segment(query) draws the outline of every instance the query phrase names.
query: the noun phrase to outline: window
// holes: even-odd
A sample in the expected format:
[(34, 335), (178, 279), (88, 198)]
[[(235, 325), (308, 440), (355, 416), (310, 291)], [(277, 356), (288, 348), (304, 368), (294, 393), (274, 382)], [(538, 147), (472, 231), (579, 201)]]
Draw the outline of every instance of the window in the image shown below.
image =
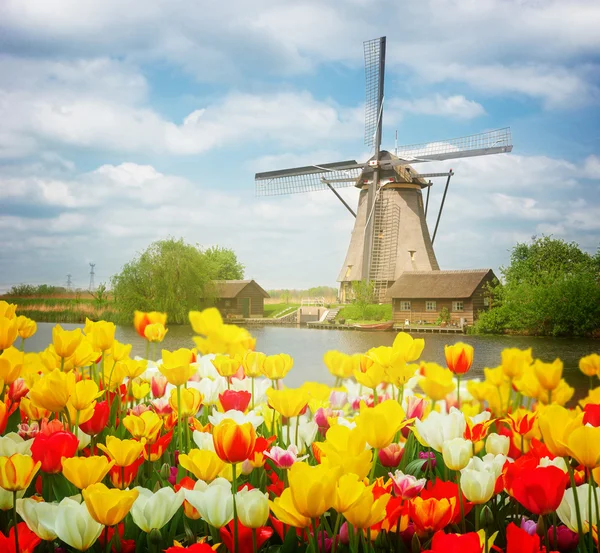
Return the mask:
[(426, 310), (427, 311), (436, 311), (436, 301), (430, 300), (429, 300), (425, 302)]
[(453, 301), (452, 306), (452, 311), (455, 312), (460, 312), (464, 311), (464, 302), (462, 301)]
[(400, 310), (403, 311), (411, 311), (411, 302), (409, 301), (401, 301), (400, 304)]
[(230, 307), (231, 305), (231, 301), (229, 300), (225, 300), (225, 307)]

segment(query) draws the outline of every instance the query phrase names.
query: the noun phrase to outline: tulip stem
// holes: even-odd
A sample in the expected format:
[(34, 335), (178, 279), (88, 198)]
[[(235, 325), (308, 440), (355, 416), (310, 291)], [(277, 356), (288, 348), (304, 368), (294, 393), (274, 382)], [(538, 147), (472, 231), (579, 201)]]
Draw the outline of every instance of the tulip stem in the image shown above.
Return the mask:
[(252, 528), (252, 539), (253, 549), (253, 553), (257, 553), (258, 549), (257, 548), (257, 532), (256, 528)]
[(378, 454), (379, 450), (377, 448), (373, 448), (373, 460), (372, 467), (370, 472), (369, 481), (372, 481), (374, 476), (377, 462), (378, 458)]
[(465, 509), (464, 506), (463, 495), (460, 483), (460, 477), (458, 474), (457, 476), (458, 492), (460, 508), (462, 531), (463, 534), (466, 533)]
[[(589, 551), (592, 552), (594, 551), (594, 547), (592, 525), (592, 494), (593, 480), (592, 470), (588, 467), (588, 505), (589, 527)], [(574, 493), (576, 496), (577, 491), (575, 488)]]
[(295, 440), (295, 444), (298, 449), (300, 449), (298, 440), (299, 434), (300, 415), (299, 414), (296, 418)]
[(336, 520), (333, 531), (332, 536), (332, 553), (336, 553), (337, 545), (337, 538), (339, 531), (340, 525), (343, 517), (339, 514), (337, 514)]
[(176, 389), (177, 389), (177, 396), (178, 418), (178, 445), (180, 454), (183, 450), (183, 438), (182, 434), (181, 415), (181, 385), (178, 385)]
[(378, 399), (377, 388), (375, 387), (371, 390), (373, 390), (373, 403), (375, 407), (378, 403)]
[(20, 549), (19, 548), (18, 534), (17, 517), (16, 503), (17, 499), (17, 491), (13, 491), (13, 515), (14, 529), (15, 549), (15, 553), (19, 553)]
[(105, 544), (105, 549), (106, 553), (110, 553), (111, 549), (110, 548), (109, 531), (109, 527), (110, 526), (106, 525), (104, 530)]
[(252, 405), (251, 409), (253, 410), (255, 406), (255, 379), (253, 376), (251, 379), (251, 405)]
[(237, 468), (235, 463), (232, 463), (232, 477), (233, 499), (233, 509), (234, 525), (233, 532), (234, 544), (233, 542), (234, 548), (233, 553), (238, 553), (238, 519), (236, 502), (237, 486)]
[(567, 457), (564, 458), (568, 471), (570, 479), (571, 487), (573, 491), (575, 508), (576, 514), (578, 531), (579, 543), (583, 545), (584, 541), (584, 537), (582, 520), (579, 500), (573, 469), (571, 465), (571, 460)]
[[(592, 471), (590, 469), (590, 481), (591, 481), (594, 498), (594, 511), (596, 515), (596, 529), (600, 528), (600, 512), (598, 511), (599, 507), (597, 493), (596, 489), (597, 487)], [(590, 515), (591, 519), (592, 508), (589, 509)], [(591, 526), (591, 520), (590, 522), (590, 528)]]
[(460, 409), (460, 386), (461, 376), (460, 374), (456, 374), (457, 382), (457, 408)]

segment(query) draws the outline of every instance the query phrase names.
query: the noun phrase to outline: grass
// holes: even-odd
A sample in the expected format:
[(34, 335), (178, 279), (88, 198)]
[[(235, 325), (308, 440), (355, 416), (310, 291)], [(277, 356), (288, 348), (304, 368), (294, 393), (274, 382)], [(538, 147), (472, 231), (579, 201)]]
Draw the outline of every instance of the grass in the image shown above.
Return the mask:
[(346, 323), (372, 324), (380, 322), (388, 321), (392, 319), (392, 308), (391, 304), (372, 304), (367, 306), (363, 313), (360, 307), (354, 304), (350, 304), (342, 308), (336, 317), (336, 321), (340, 322), (340, 319), (344, 319)]
[(37, 322), (68, 323), (85, 323), (86, 318), (97, 320), (102, 319), (117, 322), (117, 316), (110, 302), (104, 302), (101, 306), (91, 299), (73, 298), (13, 297), (2, 297), (8, 302), (17, 304), (17, 315), (24, 315)]
[(264, 318), (273, 318), (287, 309), (296, 308), (300, 307), (300, 304), (290, 303), (280, 303), (266, 304), (265, 302), (264, 309)]

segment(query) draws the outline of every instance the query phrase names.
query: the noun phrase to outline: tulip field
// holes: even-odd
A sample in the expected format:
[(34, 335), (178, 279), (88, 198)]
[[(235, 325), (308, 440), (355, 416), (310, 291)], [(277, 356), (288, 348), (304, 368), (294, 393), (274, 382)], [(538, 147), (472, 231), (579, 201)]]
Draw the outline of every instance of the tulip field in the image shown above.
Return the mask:
[(485, 380), (468, 379), (476, 350), (461, 342), (445, 348), (446, 367), (420, 359), (425, 342), (400, 332), (391, 347), (377, 347), (358, 355), (329, 350), (323, 358), (323, 370), (331, 372), (331, 385), (308, 382), (295, 389), (285, 387), (285, 378), (294, 363), (287, 354), (264, 355), (247, 329), (224, 323), (216, 308), (188, 314), (196, 336), (189, 349), (161, 350), (159, 345), (168, 331), (165, 314), (136, 312), (133, 323), (146, 348), (145, 358), (131, 357), (131, 346), (116, 341), (114, 323), (87, 321), (84, 329), (65, 331), (58, 324), (45, 351), (29, 353), (26, 340), (36, 332), (36, 323), (16, 313), (16, 305), (0, 302), (0, 553), (134, 552), (253, 553), (362, 553), (389, 552), (482, 553), (599, 552), (600, 414), (600, 355), (582, 357), (578, 367), (590, 379), (587, 395), (576, 403), (573, 389), (564, 381), (562, 361), (535, 359), (531, 350), (505, 349), (496, 367), (485, 368)]

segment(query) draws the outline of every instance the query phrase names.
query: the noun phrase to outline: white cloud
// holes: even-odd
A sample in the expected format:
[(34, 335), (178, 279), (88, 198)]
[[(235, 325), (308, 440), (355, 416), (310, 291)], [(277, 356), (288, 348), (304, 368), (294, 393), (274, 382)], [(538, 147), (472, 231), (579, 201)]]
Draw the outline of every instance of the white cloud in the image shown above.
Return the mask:
[(586, 178), (595, 179), (600, 179), (600, 157), (596, 155), (589, 155), (585, 160), (583, 168), (583, 174)]
[(500, 214), (512, 218), (516, 218), (530, 220), (545, 220), (557, 218), (560, 215), (556, 209), (541, 207), (538, 201), (532, 198), (511, 196), (500, 193), (493, 193), (492, 199), (495, 206)]
[(398, 109), (417, 114), (446, 116), (461, 119), (471, 119), (485, 114), (485, 110), (482, 105), (474, 101), (469, 100), (462, 95), (457, 95), (445, 97), (437, 93), (435, 96), (409, 100), (393, 99), (390, 103), (392, 109)]

